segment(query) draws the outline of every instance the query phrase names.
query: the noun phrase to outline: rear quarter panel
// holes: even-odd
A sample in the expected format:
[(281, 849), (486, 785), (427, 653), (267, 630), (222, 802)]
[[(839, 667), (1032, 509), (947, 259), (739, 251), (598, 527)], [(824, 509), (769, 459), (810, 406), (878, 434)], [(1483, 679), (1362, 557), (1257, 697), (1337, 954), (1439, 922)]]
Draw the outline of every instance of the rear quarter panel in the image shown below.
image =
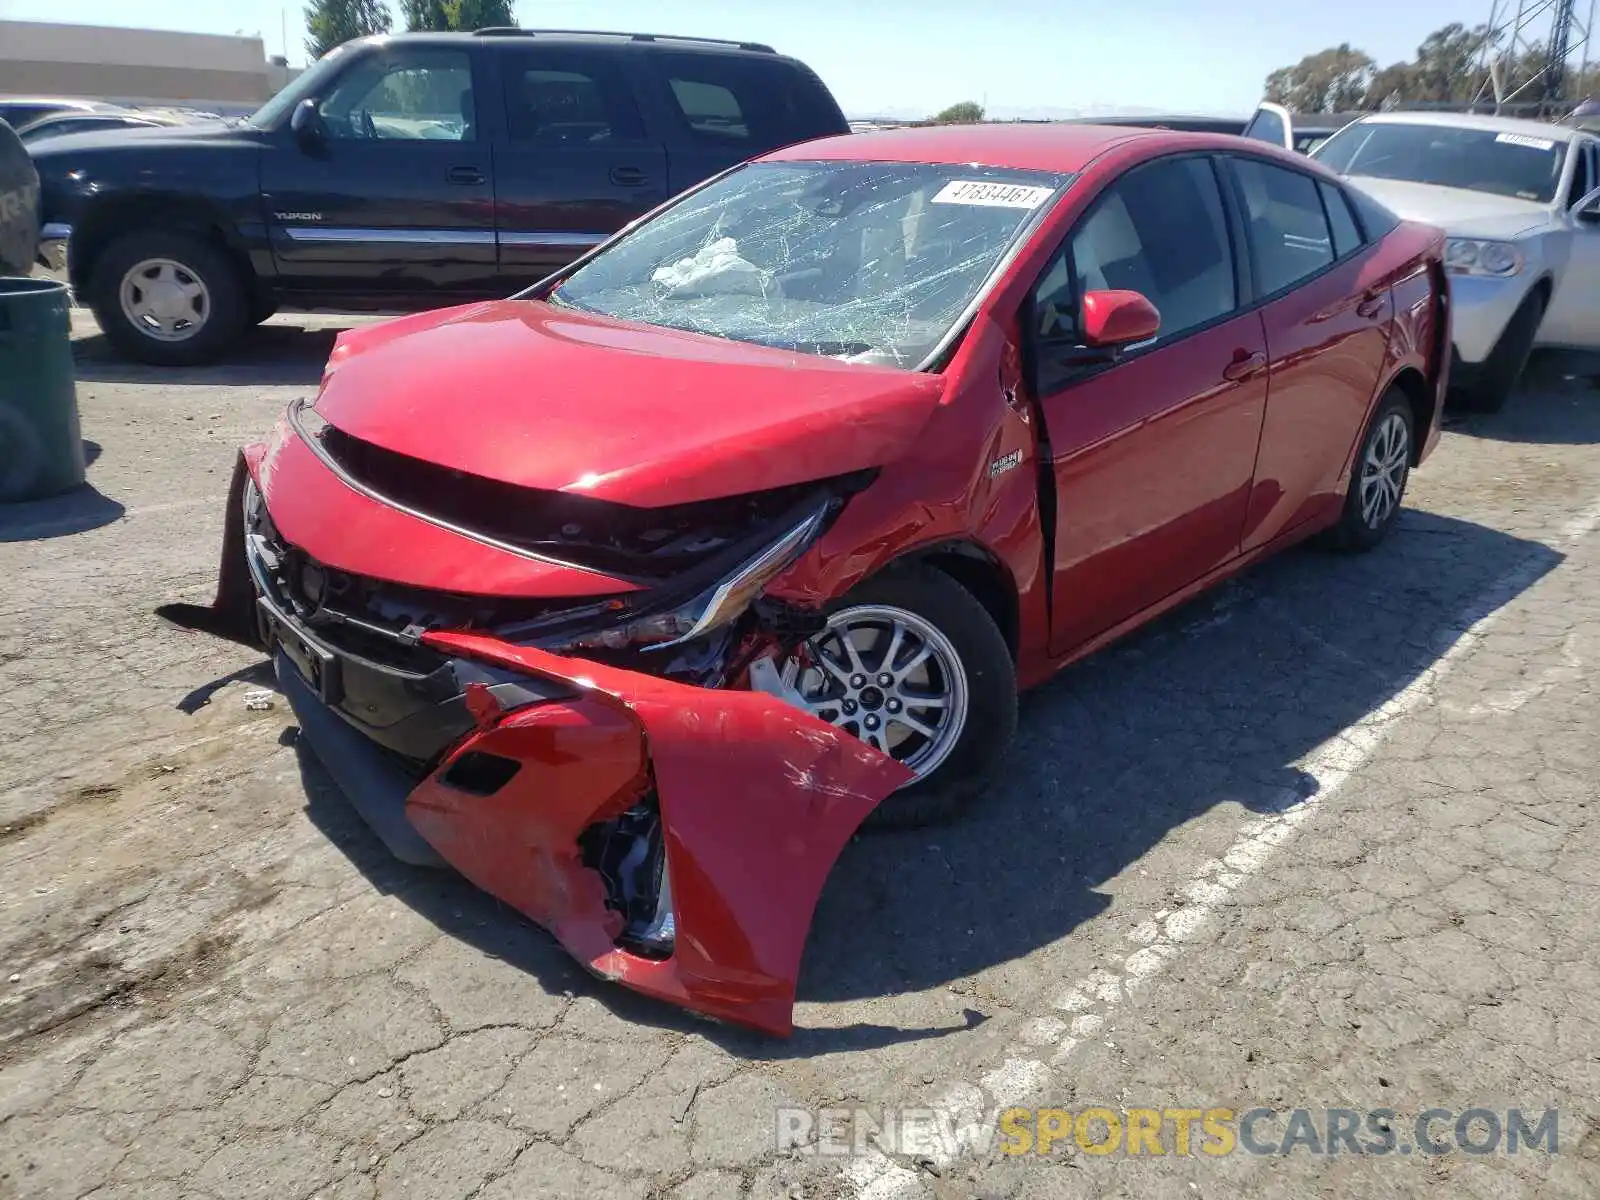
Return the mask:
[[(1445, 233), (1435, 227), (1408, 222), (1392, 233), (1380, 249), (1392, 279), (1393, 322), (1382, 384), (1376, 396), (1381, 396), (1401, 375), (1413, 371), (1421, 374), (1428, 410), (1426, 423), (1415, 431), (1417, 449), (1414, 458), (1419, 465), (1437, 445), (1449, 377), (1451, 331), (1449, 279), (1443, 268)], [(1352, 466), (1347, 461), (1345, 479)]]

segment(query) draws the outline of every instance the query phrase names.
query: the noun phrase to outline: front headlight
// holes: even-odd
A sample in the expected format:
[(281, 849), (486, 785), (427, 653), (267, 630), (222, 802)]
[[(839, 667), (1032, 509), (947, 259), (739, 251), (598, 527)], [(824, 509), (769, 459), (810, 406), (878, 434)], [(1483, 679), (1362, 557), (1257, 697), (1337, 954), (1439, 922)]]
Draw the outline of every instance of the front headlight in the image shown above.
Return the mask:
[(1461, 238), (1447, 238), (1445, 261), (1447, 269), (1452, 273), (1495, 277), (1508, 277), (1516, 275), (1523, 269), (1524, 261), (1521, 250), (1512, 243)]
[(621, 649), (631, 647), (650, 650), (666, 649), (697, 638), (735, 620), (757, 599), (767, 584), (795, 561), (821, 532), (830, 508), (829, 500), (820, 502), (794, 526), (725, 576), (722, 580), (679, 608), (581, 636), (567, 644), (572, 649)]

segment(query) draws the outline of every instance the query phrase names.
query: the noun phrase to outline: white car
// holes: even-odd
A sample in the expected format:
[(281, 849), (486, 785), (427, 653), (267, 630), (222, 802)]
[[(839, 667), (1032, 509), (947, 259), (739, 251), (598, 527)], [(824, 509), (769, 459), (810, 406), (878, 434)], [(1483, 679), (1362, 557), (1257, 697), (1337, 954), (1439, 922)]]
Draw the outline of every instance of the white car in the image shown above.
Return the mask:
[[(1600, 350), (1600, 137), (1579, 128), (1492, 116), (1443, 113), (1385, 113), (1365, 116), (1336, 132), (1311, 155), (1400, 217), (1435, 224), (1448, 234), (1447, 267), (1451, 276), (1454, 345), (1451, 384), (1470, 407), (1493, 412), (1503, 405), (1534, 346)], [(1245, 135), (1293, 147), (1293, 118), (1276, 105), (1262, 105)]]

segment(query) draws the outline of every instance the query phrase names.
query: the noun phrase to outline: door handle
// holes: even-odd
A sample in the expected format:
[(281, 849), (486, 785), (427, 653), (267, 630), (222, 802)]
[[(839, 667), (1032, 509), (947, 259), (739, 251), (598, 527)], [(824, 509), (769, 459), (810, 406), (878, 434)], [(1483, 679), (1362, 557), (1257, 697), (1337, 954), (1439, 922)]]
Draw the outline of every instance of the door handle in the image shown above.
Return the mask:
[(1368, 293), (1357, 305), (1355, 310), (1358, 316), (1365, 319), (1369, 319), (1378, 316), (1384, 308), (1385, 296), (1381, 291), (1377, 293)]
[(448, 169), (446, 175), (447, 181), (452, 184), (463, 185), (481, 185), (487, 180), (481, 168), (473, 166), (453, 166)]
[(614, 185), (625, 187), (636, 187), (645, 185), (649, 181), (647, 173), (637, 167), (627, 166), (621, 166), (610, 169), (609, 178)]
[(1264, 369), (1267, 365), (1267, 356), (1261, 352), (1250, 352), (1240, 349), (1235, 351), (1233, 359), (1222, 371), (1224, 379), (1236, 382), (1250, 378)]

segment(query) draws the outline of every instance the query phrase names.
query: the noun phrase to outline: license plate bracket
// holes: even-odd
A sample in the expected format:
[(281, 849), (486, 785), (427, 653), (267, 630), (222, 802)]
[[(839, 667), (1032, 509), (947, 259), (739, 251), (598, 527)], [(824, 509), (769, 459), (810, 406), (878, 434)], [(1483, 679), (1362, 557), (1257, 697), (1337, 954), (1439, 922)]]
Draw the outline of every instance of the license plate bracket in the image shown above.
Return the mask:
[(272, 606), (263, 600), (261, 606), (279, 646), (323, 702), (331, 706), (339, 704), (344, 698), (341, 662), (333, 652), (304, 636)]

